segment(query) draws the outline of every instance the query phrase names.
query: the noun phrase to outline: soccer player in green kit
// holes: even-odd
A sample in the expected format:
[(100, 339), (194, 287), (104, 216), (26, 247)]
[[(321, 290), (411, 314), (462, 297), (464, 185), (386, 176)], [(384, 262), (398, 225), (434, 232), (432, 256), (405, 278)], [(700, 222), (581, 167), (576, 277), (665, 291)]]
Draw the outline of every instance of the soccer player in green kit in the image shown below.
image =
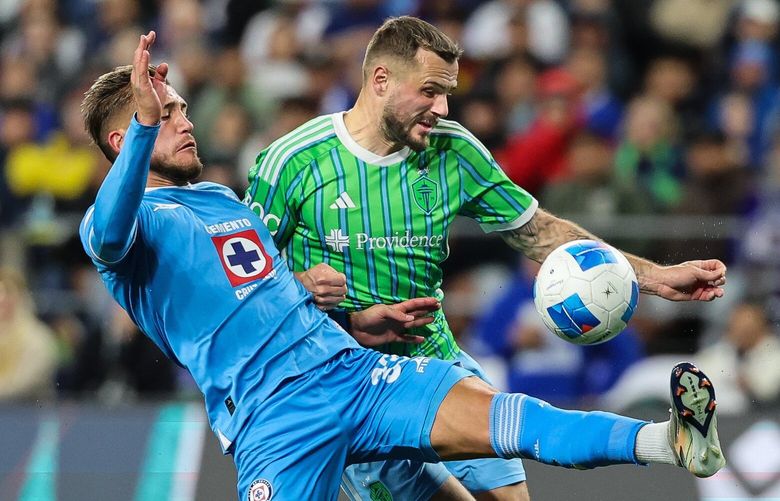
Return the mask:
[[(317, 117), (263, 149), (250, 173), (245, 202), (264, 220), (291, 267), (322, 308), (344, 313), (353, 322), (360, 322), (360, 312), (377, 303), (393, 304), (414, 297), (434, 296), (442, 300), (440, 263), (448, 256), (447, 236), (456, 214), (476, 220), (486, 232), (498, 231), (508, 244), (538, 262), (564, 241), (596, 237), (569, 222), (557, 218), (539, 209), (535, 198), (509, 180), (480, 141), (458, 123), (444, 119), (448, 113), (447, 96), (457, 85), (459, 47), (438, 29), (419, 19), (404, 16), (387, 20), (371, 38), (363, 65), (363, 87), (354, 107), (346, 112)], [(387, 491), (396, 499), (471, 499), (464, 486), (480, 499), (529, 499), (521, 460), (482, 459), (442, 463), (463, 483), (456, 482), (441, 465), (399, 461), (353, 465), (346, 470), (342, 486), (352, 499), (368, 499)], [(705, 273), (726, 269), (718, 260), (691, 262), (665, 268), (631, 255), (627, 255), (637, 273), (642, 291), (673, 300), (711, 300), (716, 296), (691, 285)], [(440, 309), (431, 325), (411, 331), (403, 343), (388, 344), (383, 351), (393, 354), (459, 360), (464, 367), (484, 378), (481, 368), (458, 347)], [(722, 286), (723, 278), (710, 285)]]

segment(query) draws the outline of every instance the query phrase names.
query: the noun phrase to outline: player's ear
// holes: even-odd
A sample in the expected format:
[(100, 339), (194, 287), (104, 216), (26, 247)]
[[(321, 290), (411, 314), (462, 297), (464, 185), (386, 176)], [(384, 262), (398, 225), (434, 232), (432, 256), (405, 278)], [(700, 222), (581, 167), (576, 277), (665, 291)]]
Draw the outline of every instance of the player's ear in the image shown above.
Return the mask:
[(371, 77), (371, 85), (376, 95), (383, 96), (387, 91), (389, 85), (390, 73), (388, 67), (383, 65), (378, 65), (373, 70)]
[(124, 138), (126, 131), (123, 129), (116, 129), (118, 130), (113, 130), (108, 133), (107, 142), (111, 149), (117, 154), (118, 154), (120, 150), (123, 143)]

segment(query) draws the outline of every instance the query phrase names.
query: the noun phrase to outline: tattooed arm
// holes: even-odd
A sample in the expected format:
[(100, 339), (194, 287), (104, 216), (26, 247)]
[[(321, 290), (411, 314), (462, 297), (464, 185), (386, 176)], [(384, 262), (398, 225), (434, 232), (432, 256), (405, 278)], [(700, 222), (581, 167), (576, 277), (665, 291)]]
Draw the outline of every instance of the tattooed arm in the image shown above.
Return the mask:
[[(722, 296), (724, 291), (721, 286), (725, 284), (726, 266), (718, 260), (703, 260), (691, 261), (671, 266), (662, 266), (645, 259), (623, 252), (635, 270), (641, 292), (660, 296), (670, 300), (711, 300)], [(552, 250), (567, 242), (580, 239), (602, 240), (574, 223), (557, 217), (543, 210), (539, 207), (528, 223), (516, 229), (500, 232), (503, 239), (513, 248), (535, 261), (542, 262)]]

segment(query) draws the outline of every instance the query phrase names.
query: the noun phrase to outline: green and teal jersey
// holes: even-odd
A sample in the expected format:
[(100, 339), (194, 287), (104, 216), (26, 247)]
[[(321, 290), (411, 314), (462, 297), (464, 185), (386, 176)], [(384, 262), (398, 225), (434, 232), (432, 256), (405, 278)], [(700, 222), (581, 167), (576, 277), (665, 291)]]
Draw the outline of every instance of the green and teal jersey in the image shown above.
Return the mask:
[[(534, 198), (509, 180), (488, 151), (469, 131), (456, 122), (441, 119), (431, 133), (429, 147), (419, 152), (406, 148), (381, 158), (357, 144), (345, 128), (342, 112), (316, 118), (277, 140), (259, 154), (256, 165), (251, 169), (245, 201), (265, 222), (292, 269), (299, 273), (323, 261), (347, 276), (347, 298), (341, 306), (348, 311), (362, 310), (376, 303), (392, 304), (412, 298), (430, 296), (443, 300), (441, 263), (448, 257), (448, 233), (457, 214), (476, 220), (486, 232), (514, 229), (529, 221), (538, 205)], [(420, 355), (451, 359), (460, 351), (441, 311), (433, 323), (414, 332), (427, 338), (421, 345), (388, 345), (381, 351), (412, 356)]]

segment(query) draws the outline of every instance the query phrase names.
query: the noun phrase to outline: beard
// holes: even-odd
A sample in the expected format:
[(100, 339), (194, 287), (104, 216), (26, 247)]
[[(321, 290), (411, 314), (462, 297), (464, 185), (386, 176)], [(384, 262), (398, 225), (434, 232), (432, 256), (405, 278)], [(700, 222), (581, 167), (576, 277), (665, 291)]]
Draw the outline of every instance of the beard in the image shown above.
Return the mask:
[(150, 165), (150, 171), (154, 172), (178, 185), (183, 185), (195, 179), (201, 175), (203, 169), (203, 165), (199, 157), (195, 156), (194, 160), (184, 163), (174, 163), (163, 160), (152, 158)]
[(411, 134), (411, 130), (423, 115), (418, 115), (411, 118), (407, 121), (400, 119), (397, 115), (393, 106), (388, 102), (383, 109), (381, 125), (383, 135), (395, 144), (407, 146), (413, 150), (418, 152), (427, 148), (428, 144), (428, 136), (424, 136), (420, 139), (415, 139)]

